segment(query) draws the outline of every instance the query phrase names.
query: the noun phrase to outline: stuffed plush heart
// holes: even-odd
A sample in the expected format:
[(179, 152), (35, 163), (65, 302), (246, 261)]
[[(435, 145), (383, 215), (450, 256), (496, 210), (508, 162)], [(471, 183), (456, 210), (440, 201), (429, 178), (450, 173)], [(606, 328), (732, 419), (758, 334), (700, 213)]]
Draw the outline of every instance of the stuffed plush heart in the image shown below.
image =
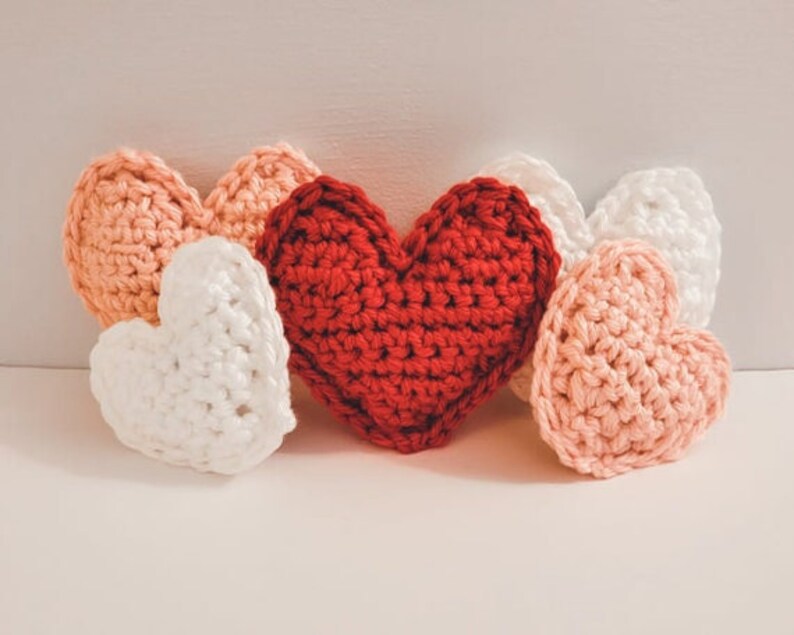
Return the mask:
[(674, 274), (659, 251), (640, 241), (604, 242), (563, 277), (551, 300), (542, 322), (533, 358), (534, 372), (530, 399), (543, 438), (557, 453), (562, 462), (580, 472), (604, 477), (678, 458), (723, 411), (729, 383), (730, 362), (721, 344), (711, 334), (677, 322), (679, 307)]
[[(707, 325), (713, 309), (720, 272), (720, 225), (714, 213), (711, 199), (698, 175), (686, 168), (662, 168), (633, 172), (622, 177), (617, 184), (596, 206), (592, 214), (587, 218), (571, 186), (546, 162), (521, 153), (515, 153), (485, 167), (480, 172), (519, 185), (538, 208), (554, 236), (555, 244), (563, 259), (562, 275), (603, 241), (630, 238), (642, 239), (659, 250), (672, 268), (677, 280), (681, 305), (680, 321), (700, 328)], [(518, 397), (528, 402), (532, 375), (532, 364), (528, 361), (511, 379), (510, 386)]]
[(492, 179), (475, 179), (455, 186), (426, 212), (401, 244), (379, 208), (358, 187), (324, 176), (295, 190), (284, 203), (271, 212), (256, 254), (268, 269), (292, 349), (291, 366), (309, 384), (315, 396), (358, 433), (376, 444), (410, 452), (443, 444), (469, 411), (490, 396), (529, 354), (534, 344), (536, 331), (557, 276), (559, 261), (550, 233), (521, 190)]
[(283, 436), (295, 427), (295, 418), (291, 409), (287, 365), (289, 349), (264, 268), (241, 246), (216, 236), (179, 248), (163, 275), (159, 307), (161, 325), (156, 327), (139, 318), (118, 323), (102, 333), (91, 355), (91, 387), (105, 418), (122, 443), (149, 456), (177, 465), (188, 465), (198, 470), (232, 474), (256, 465), (280, 446)]
[(69, 204), (64, 231), (64, 256), (74, 286), (89, 311), (106, 327), (120, 320), (141, 317), (152, 323), (157, 323), (157, 306), (162, 270), (181, 245), (209, 235), (221, 235), (251, 248), (263, 229), (265, 215), (299, 184), (314, 179), (320, 172), (302, 153), (283, 143), (273, 147), (258, 148), (238, 161), (220, 181), (202, 206), (196, 191), (160, 159), (148, 153), (123, 149), (94, 161), (81, 175)]

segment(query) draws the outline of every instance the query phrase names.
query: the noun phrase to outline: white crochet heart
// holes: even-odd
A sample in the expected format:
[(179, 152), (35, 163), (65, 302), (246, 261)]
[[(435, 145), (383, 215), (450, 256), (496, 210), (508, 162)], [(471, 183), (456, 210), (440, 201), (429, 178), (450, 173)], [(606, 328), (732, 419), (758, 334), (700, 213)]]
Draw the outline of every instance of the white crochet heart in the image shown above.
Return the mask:
[(180, 247), (163, 274), (158, 309), (161, 325), (155, 328), (140, 318), (117, 323), (102, 333), (90, 356), (90, 384), (104, 417), (122, 443), (146, 455), (176, 465), (226, 474), (236, 473), (257, 465), (281, 445), (284, 435), (294, 429), (296, 422), (290, 403), (290, 388), (287, 364), (289, 349), (264, 267), (253, 259), (247, 250), (218, 236)]
[[(553, 233), (555, 245), (563, 259), (560, 275), (564, 275), (577, 262), (582, 259), (602, 241), (631, 238), (644, 240), (660, 251), (676, 275), (681, 307), (679, 321), (701, 329), (708, 324), (714, 305), (720, 273), (720, 225), (714, 213), (712, 200), (698, 175), (688, 168), (656, 168), (626, 174), (597, 204), (588, 218), (572, 187), (546, 162), (522, 153), (513, 153), (484, 167), (480, 173), (521, 187)], [(528, 400), (532, 365), (528, 363), (511, 378), (511, 387), (520, 398)]]

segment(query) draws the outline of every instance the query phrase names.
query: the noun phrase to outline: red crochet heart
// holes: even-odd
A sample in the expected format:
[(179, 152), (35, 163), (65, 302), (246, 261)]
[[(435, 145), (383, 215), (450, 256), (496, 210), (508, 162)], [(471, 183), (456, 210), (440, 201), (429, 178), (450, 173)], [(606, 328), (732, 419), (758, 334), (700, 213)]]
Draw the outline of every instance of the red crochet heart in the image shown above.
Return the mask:
[(375, 444), (412, 452), (443, 444), (468, 413), (503, 384), (531, 352), (545, 307), (554, 287), (561, 258), (553, 247), (552, 235), (520, 189), (486, 177), (455, 185), (423, 215), (401, 245), (380, 208), (373, 204), (359, 187), (322, 176), (295, 189), (289, 198), (271, 212), (255, 253), (266, 267), (291, 348), (290, 366), (337, 416)]

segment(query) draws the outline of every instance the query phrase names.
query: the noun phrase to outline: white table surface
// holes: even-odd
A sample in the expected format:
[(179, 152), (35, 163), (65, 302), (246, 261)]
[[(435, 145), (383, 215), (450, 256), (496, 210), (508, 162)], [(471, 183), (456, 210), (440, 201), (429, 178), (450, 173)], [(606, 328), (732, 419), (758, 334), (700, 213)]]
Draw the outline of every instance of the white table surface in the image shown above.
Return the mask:
[(301, 423), (279, 452), (254, 471), (233, 478), (205, 475), (160, 464), (123, 448), (102, 421), (88, 388), (86, 371), (3, 368), (0, 379), (0, 634), (314, 633), (635, 633), (794, 633), (794, 512), (794, 371), (736, 373), (727, 416), (679, 463), (639, 471), (603, 482), (582, 478), (562, 467), (539, 439), (527, 407), (505, 390), (471, 416), (449, 447), (406, 457), (359, 442), (297, 387), (295, 401)]

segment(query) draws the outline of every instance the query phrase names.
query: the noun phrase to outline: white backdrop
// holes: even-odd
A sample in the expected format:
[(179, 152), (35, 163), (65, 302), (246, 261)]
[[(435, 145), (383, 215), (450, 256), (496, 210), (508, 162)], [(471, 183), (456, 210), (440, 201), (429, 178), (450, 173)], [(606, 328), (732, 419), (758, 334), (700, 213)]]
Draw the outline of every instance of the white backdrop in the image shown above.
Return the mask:
[(402, 231), (444, 190), (496, 157), (518, 148), (551, 161), (573, 184), (588, 209), (624, 171), (655, 165), (687, 164), (702, 173), (724, 227), (723, 276), (712, 328), (724, 341), (738, 368), (794, 367), (794, 224), (790, 188), (794, 187), (794, 4), (785, 0), (750, 2), (727, 0), (613, 0), (598, 2), (413, 2), (340, 0), (326, 3), (249, 1), (15, 2), (0, 0), (0, 177), (3, 230), (0, 237), (0, 364), (84, 366), (98, 329), (70, 288), (60, 254), (60, 231), (65, 205), (79, 172), (91, 158), (123, 144), (158, 152), (204, 194), (235, 158), (253, 146), (286, 140), (305, 149), (326, 173), (362, 184)]

